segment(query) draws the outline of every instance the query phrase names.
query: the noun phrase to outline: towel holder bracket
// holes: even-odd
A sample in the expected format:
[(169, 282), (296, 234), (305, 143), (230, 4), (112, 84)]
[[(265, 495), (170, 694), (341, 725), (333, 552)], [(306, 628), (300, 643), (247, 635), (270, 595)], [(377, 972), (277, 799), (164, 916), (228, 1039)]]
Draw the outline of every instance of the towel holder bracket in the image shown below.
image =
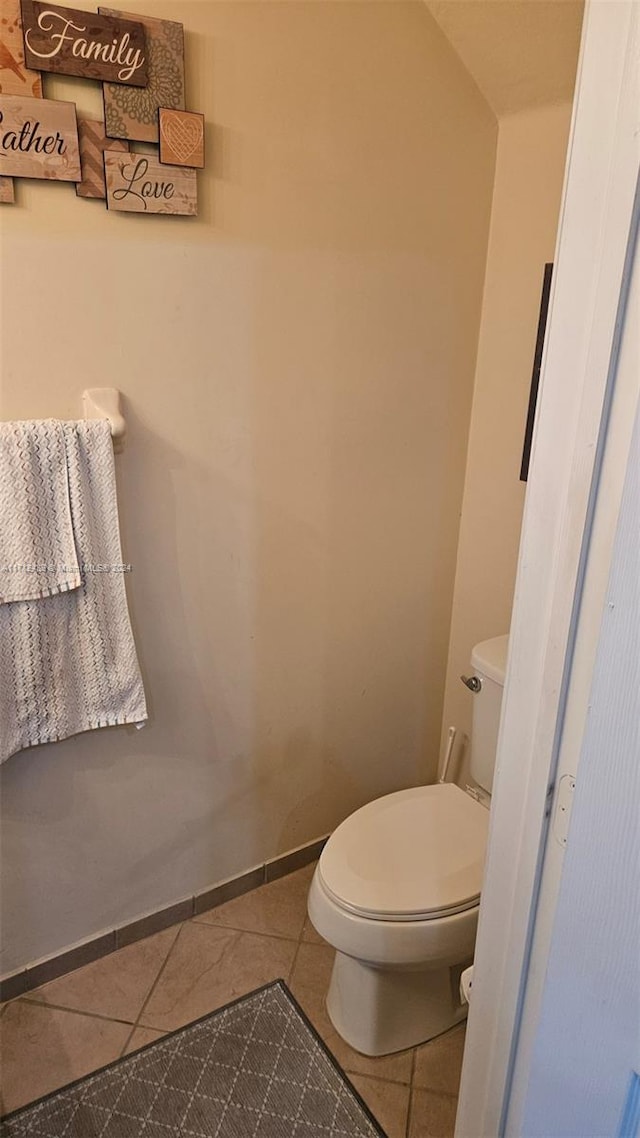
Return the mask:
[(120, 391), (115, 388), (104, 387), (88, 389), (82, 392), (83, 413), (85, 419), (107, 419), (109, 422), (115, 450), (121, 450), (123, 446), (126, 432), (126, 423), (121, 411), (121, 400)]

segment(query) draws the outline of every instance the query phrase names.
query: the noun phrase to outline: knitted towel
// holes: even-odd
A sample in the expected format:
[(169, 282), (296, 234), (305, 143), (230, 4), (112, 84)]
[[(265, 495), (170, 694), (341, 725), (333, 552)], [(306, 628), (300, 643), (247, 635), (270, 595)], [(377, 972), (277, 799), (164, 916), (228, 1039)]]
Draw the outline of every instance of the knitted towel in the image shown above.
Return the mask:
[[(36, 423), (20, 422), (0, 424), (0, 602), (34, 599), (78, 587), (82, 582), (74, 540), (70, 508), (66, 450), (63, 425), (54, 419)], [(46, 499), (42, 498), (46, 487)]]
[[(101, 420), (57, 424), (62, 433), (68, 486), (68, 507), (81, 576), (79, 586), (35, 599), (15, 600), (0, 604), (0, 761), (28, 746), (55, 741), (85, 730), (123, 723), (142, 723), (147, 717), (145, 698), (127, 608), (118, 522), (112, 441), (108, 424)], [(36, 563), (40, 556), (68, 557), (64, 544), (56, 545), (55, 530), (65, 512), (60, 507), (58, 480), (41, 483), (38, 503), (29, 492), (16, 494), (14, 527), (20, 531), (25, 564)], [(20, 424), (19, 428), (41, 438), (43, 426), (49, 429), (49, 440), (56, 435), (49, 424)], [(12, 436), (12, 424), (0, 432), (0, 447)], [(38, 446), (26, 448), (38, 470)], [(51, 579), (67, 579), (55, 561)], [(26, 532), (33, 536), (32, 549), (27, 548)], [(11, 591), (2, 581), (0, 594)], [(39, 535), (47, 530), (50, 535), (46, 542)]]

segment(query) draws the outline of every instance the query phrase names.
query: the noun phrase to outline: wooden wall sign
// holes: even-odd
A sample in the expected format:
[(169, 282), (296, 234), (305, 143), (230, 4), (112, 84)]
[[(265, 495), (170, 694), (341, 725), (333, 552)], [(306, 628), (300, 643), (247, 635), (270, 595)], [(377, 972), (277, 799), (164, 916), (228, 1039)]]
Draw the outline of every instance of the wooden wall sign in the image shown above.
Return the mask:
[(108, 209), (117, 211), (156, 214), (168, 214), (194, 216), (197, 212), (197, 186), (195, 169), (168, 168), (149, 155), (132, 153), (125, 156), (105, 150), (103, 155), (104, 161)]
[[(204, 167), (205, 115), (185, 111), (184, 29), (182, 23), (100, 7), (95, 13), (42, 0), (0, 0), (0, 203), (14, 202), (14, 177), (75, 182), (78, 197), (105, 199), (109, 210), (143, 214), (193, 216), (197, 214), (197, 169)], [(79, 117), (72, 102), (43, 99), (42, 71), (97, 80), (102, 86), (105, 112), (104, 122)], [(129, 152), (130, 140), (159, 145), (161, 155)]]
[(14, 96), (0, 95), (0, 175), (14, 175), (23, 177), (73, 181), (80, 181), (81, 173), (75, 105), (73, 103)]
[(13, 178), (5, 176), (0, 176), (0, 204), (13, 204), (15, 200), (14, 185)]
[(25, 65), (23, 35), (21, 17), (20, 0), (2, 0), (1, 6), (2, 18), (0, 24), (0, 94), (17, 94), (41, 98), (43, 93), (41, 76), (38, 71), (31, 70)]
[(82, 177), (82, 181), (76, 184), (76, 194), (81, 197), (104, 200), (106, 196), (103, 153), (105, 149), (117, 152), (128, 152), (129, 146), (126, 141), (110, 139), (106, 136), (104, 122), (78, 118), (78, 130)]
[(109, 137), (159, 143), (158, 112), (160, 107), (185, 109), (184, 32), (182, 23), (148, 17), (134, 16), (101, 6), (98, 11), (104, 15), (137, 19), (144, 25), (148, 64), (148, 83), (145, 89), (106, 83), (103, 87), (106, 131)]
[(143, 87), (147, 85), (148, 73), (144, 27), (142, 23), (39, 2), (35, 0), (22, 0), (22, 17), (25, 59), (28, 65), (42, 70), (115, 83)]
[(197, 168), (204, 168), (204, 114), (161, 108), (159, 111), (160, 161), (165, 164)]

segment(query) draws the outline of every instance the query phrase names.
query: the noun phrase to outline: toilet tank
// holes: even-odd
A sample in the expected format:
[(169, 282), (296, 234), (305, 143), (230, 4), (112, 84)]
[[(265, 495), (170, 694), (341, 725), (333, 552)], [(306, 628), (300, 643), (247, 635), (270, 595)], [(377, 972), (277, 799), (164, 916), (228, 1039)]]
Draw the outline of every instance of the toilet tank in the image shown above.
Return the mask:
[(471, 654), (471, 667), (481, 686), (473, 695), (473, 702), (470, 771), (472, 777), (477, 784), (489, 793), (492, 788), (505, 675), (508, 644), (508, 634), (481, 642), (474, 647)]

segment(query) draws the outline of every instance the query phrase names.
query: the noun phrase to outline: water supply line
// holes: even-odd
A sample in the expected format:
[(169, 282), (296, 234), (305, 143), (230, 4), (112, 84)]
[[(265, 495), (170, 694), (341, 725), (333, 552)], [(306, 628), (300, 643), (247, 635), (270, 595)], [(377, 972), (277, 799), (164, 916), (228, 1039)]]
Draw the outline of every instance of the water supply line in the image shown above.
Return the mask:
[(438, 781), (441, 784), (448, 781), (447, 776), (448, 776), (457, 730), (454, 726), (450, 726), (448, 730), (448, 737), (442, 773)]

